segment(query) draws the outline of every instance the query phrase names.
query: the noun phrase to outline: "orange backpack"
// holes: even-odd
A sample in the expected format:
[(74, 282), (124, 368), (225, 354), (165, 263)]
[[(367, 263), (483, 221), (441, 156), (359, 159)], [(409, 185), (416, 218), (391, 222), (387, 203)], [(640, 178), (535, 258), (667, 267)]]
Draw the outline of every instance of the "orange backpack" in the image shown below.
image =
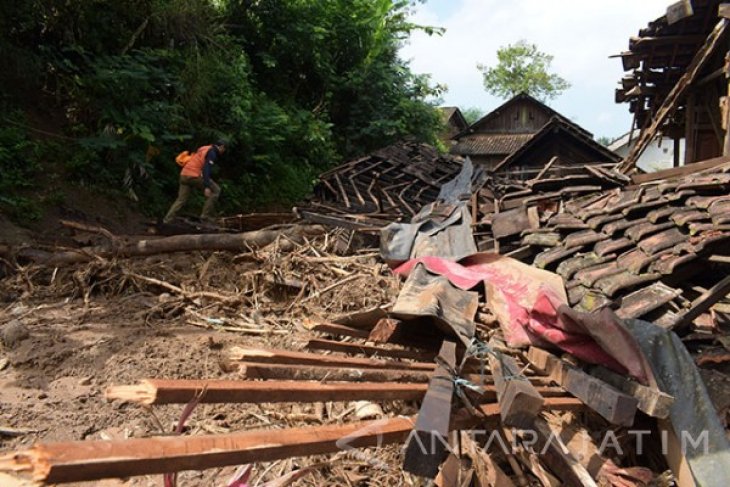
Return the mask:
[(185, 166), (194, 154), (188, 151), (183, 151), (176, 156), (175, 160), (178, 165), (178, 166), (183, 167)]

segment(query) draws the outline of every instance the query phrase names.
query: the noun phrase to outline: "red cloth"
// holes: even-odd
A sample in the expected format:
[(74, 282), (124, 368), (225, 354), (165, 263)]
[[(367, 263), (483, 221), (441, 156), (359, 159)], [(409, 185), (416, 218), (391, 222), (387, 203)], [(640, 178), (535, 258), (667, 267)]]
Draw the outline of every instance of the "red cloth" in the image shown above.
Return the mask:
[(510, 258), (493, 254), (476, 254), (456, 262), (437, 257), (424, 257), (408, 261), (393, 271), (397, 274), (406, 278), (417, 265), (423, 265), (432, 273), (444, 276), (455, 286), (465, 290), (471, 289), (484, 282), (488, 289), (489, 303), (503, 330), (508, 345), (518, 347), (532, 345), (543, 347), (555, 346), (588, 363), (603, 365), (622, 374), (628, 373), (643, 383), (653, 382), (651, 370), (634, 339), (613, 313), (593, 315), (574, 311), (568, 306), (562, 278), (554, 273), (532, 267)]

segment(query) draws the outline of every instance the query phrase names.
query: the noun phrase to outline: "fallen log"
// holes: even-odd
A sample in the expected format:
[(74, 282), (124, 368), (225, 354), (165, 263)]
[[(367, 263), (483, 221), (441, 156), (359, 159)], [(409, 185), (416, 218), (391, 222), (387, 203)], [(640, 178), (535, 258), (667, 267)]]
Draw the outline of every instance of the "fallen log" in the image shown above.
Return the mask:
[[(331, 453), (352, 449), (386, 445), (405, 441), (413, 427), (415, 419), (399, 417), (386, 420), (275, 430), (257, 430), (222, 435), (174, 436), (113, 440), (79, 441), (37, 444), (27, 450), (0, 457), (0, 472), (12, 472), (31, 476), (36, 482), (59, 483), (88, 481), (110, 478), (157, 474), (187, 470), (195, 470), (277, 460), (286, 458)], [(451, 430), (472, 428), (487, 419), (498, 419), (499, 409), (495, 403), (479, 406), (480, 416), (476, 417), (467, 411), (460, 411), (452, 421)], [(556, 398), (546, 400), (546, 408), (554, 411), (575, 410), (583, 407), (580, 401), (570, 398)]]
[(310, 237), (324, 233), (324, 229), (319, 226), (292, 225), (236, 234), (216, 234), (182, 235), (144, 240), (116, 245), (90, 247), (52, 252), (30, 248), (21, 248), (14, 251), (8, 247), (0, 248), (0, 255), (11, 252), (9, 256), (21, 261), (28, 261), (47, 266), (62, 266), (86, 262), (98, 257), (104, 258), (145, 256), (168, 253), (198, 251), (246, 251), (251, 248), (262, 248), (279, 239), (284, 247), (290, 246), (295, 242), (302, 242), (304, 237)]
[(293, 381), (180, 380), (148, 379), (134, 385), (111, 386), (106, 391), (106, 400), (118, 400), (146, 405), (175, 404), (186, 404), (200, 395), (200, 403), (249, 403), (312, 402), (375, 400), (420, 400), (427, 391), (427, 384), (389, 383), (328, 383)]

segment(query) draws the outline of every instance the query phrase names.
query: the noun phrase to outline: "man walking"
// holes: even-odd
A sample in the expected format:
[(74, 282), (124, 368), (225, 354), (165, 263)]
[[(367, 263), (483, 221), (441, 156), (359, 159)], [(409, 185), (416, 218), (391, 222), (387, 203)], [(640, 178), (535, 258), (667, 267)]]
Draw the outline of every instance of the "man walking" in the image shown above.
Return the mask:
[(193, 188), (203, 189), (206, 200), (201, 213), (201, 219), (210, 220), (214, 206), (220, 194), (220, 188), (211, 178), (212, 167), (220, 155), (224, 154), (226, 147), (225, 141), (220, 140), (213, 145), (209, 145), (198, 148), (197, 150), (184, 165), (180, 174), (178, 196), (163, 220), (165, 224), (170, 223), (185, 204)]

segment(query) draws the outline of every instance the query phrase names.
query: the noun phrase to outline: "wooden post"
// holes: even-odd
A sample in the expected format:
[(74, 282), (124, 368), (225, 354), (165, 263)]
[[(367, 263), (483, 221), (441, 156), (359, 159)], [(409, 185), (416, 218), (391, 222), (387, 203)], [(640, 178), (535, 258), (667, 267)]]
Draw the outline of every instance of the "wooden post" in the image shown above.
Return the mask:
[[(503, 424), (509, 426), (529, 428), (535, 418), (541, 410), (545, 399), (536, 391), (534, 387), (521, 372), (514, 359), (500, 352), (496, 352), (498, 356), (489, 355), (489, 364), (494, 380)], [(489, 346), (494, 350), (500, 348), (500, 342), (493, 339), (489, 341)]]
[(695, 120), (696, 116), (695, 111), (695, 94), (689, 94), (686, 99), (685, 112), (685, 154), (684, 163), (685, 165), (694, 162), (695, 152), (695, 141), (696, 137), (695, 124)]

